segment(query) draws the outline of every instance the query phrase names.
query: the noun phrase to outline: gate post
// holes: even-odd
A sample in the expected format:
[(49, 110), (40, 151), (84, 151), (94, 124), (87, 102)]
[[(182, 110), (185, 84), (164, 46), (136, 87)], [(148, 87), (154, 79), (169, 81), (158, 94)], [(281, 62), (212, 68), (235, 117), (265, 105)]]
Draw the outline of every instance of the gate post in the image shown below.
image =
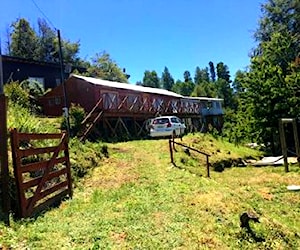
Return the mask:
[(287, 119), (281, 118), (279, 121), (279, 132), (281, 144), (282, 152), (284, 160), (284, 162), (285, 172), (289, 172), (289, 169), (287, 155), (287, 146), (285, 137), (284, 124), (291, 122), (292, 122), (292, 119)]
[(9, 225), (9, 213), (10, 207), (9, 186), (9, 177), (8, 162), (7, 141), (7, 99), (4, 94), (1, 93), (0, 96), (0, 159), (1, 159), (0, 163), (1, 167), (2, 195), (2, 205), (4, 216), (4, 220), (7, 225)]

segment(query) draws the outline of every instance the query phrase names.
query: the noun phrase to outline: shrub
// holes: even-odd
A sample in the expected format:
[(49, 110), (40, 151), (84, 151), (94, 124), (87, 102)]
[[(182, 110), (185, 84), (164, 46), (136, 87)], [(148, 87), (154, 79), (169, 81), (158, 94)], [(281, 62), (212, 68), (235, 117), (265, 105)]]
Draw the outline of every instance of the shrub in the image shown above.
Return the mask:
[(23, 89), (19, 83), (20, 82), (12, 82), (10, 83), (5, 85), (4, 87), (4, 91), (7, 97), (8, 97), (9, 105), (18, 105), (24, 108), (28, 108), (27, 109), (30, 107), (29, 94), (26, 90)]
[[(79, 105), (71, 104), (71, 106), (69, 110), (70, 128), (70, 132), (71, 136), (76, 136), (80, 130), (81, 128), (81, 123), (83, 120), (85, 116), (85, 112), (83, 108)], [(67, 128), (66, 118), (62, 120), (61, 128), (64, 130), (68, 129)]]
[(107, 145), (101, 143), (92, 143), (88, 141), (84, 143), (80, 142), (77, 138), (72, 138), (69, 143), (70, 151), (70, 159), (72, 171), (72, 177), (75, 183), (81, 178), (86, 175), (89, 171), (91, 169), (98, 166), (100, 161), (104, 157), (108, 157), (108, 152)]

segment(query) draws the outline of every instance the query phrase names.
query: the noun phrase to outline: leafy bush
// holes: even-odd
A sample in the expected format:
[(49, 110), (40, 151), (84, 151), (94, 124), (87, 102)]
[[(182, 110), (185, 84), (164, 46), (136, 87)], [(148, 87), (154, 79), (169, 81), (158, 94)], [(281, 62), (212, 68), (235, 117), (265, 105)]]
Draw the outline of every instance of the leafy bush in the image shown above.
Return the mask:
[(7, 121), (7, 125), (8, 129), (15, 128), (17, 128), (19, 132), (42, 133), (44, 133), (59, 132), (57, 126), (57, 119), (51, 119), (40, 118), (31, 114), (31, 112), (26, 108), (17, 104), (16, 105), (10, 104), (8, 108)]
[(94, 143), (87, 141), (84, 143), (80, 142), (77, 138), (72, 138), (69, 143), (70, 153), (70, 159), (72, 171), (72, 177), (75, 183), (81, 178), (86, 175), (89, 171), (91, 169), (98, 166), (100, 161), (103, 157), (109, 157), (107, 147), (107, 145), (100, 143)]
[[(80, 131), (81, 127), (81, 123), (83, 120), (85, 116), (85, 112), (83, 108), (79, 105), (71, 104), (71, 106), (69, 110), (70, 128), (70, 130), (71, 136), (75, 136)], [(63, 119), (62, 121), (61, 128), (64, 130), (68, 129), (67, 128), (67, 124), (66, 119)]]
[(18, 105), (21, 107), (29, 109), (30, 105), (29, 98), (29, 93), (25, 90), (23, 89), (19, 83), (20, 82), (12, 82), (10, 83), (5, 85), (4, 87), (4, 91), (9, 101), (9, 105), (14, 104), (14, 105)]
[(30, 106), (30, 110), (35, 113), (40, 114), (41, 112), (41, 107), (38, 102), (39, 97), (43, 96), (45, 92), (44, 88), (39, 82), (30, 80), (24, 80), (26, 81), (22, 81), (20, 85), (24, 91), (25, 90), (28, 93), (29, 97)]

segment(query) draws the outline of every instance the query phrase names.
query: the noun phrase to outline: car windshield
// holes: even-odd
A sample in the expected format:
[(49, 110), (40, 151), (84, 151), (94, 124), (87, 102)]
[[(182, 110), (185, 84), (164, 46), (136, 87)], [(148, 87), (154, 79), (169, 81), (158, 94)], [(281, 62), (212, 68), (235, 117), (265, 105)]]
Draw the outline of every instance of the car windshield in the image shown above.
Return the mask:
[(169, 119), (167, 118), (161, 118), (159, 119), (155, 119), (153, 122), (153, 124), (165, 124), (169, 122)]

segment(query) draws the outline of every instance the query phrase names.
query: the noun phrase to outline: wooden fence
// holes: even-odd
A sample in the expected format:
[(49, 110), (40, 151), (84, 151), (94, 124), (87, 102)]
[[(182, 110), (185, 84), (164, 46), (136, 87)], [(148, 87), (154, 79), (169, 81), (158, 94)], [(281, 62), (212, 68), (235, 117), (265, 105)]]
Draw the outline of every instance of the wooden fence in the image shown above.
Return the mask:
[[(20, 133), (15, 129), (11, 131), (11, 143), (13, 163), (18, 196), (19, 214), (22, 218), (34, 216), (55, 203), (67, 196), (72, 197), (72, 187), (69, 156), (68, 145), (68, 138), (65, 133), (59, 134), (38, 134)], [(45, 147), (40, 146), (48, 144)], [(59, 141), (57, 145), (57, 140)]]
[(174, 164), (174, 155), (173, 150), (176, 151), (175, 146), (175, 144), (195, 152), (204, 155), (206, 158), (206, 163), (207, 177), (210, 177), (210, 171), (209, 166), (210, 168), (209, 159), (210, 155), (197, 149), (193, 148), (178, 142), (176, 142), (174, 137), (171, 139), (169, 139), (169, 145), (170, 155), (171, 163)]

